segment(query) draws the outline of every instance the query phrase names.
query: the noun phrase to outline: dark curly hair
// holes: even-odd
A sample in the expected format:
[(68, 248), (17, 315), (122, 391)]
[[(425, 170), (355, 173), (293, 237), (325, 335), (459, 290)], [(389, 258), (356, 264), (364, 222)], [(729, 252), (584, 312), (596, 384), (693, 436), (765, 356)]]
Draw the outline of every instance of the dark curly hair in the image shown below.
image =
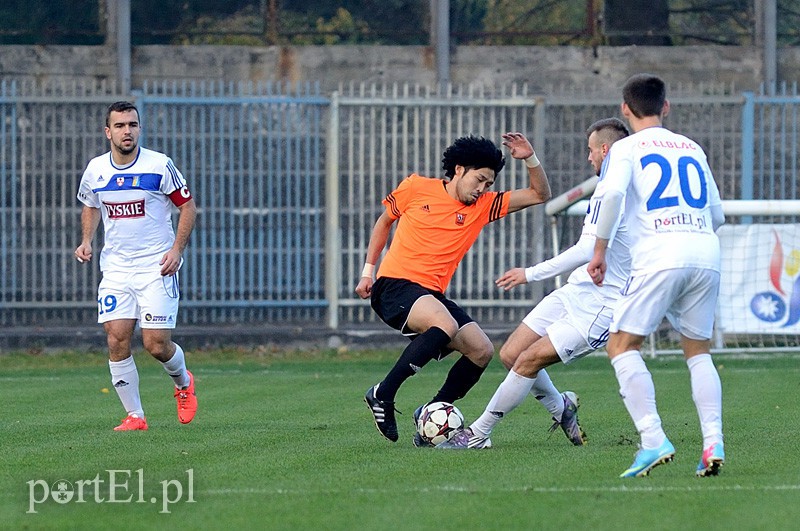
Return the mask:
[(442, 167), (448, 179), (454, 177), (456, 164), (467, 168), (488, 168), (493, 170), (497, 176), (505, 164), (505, 159), (500, 149), (491, 141), (483, 137), (476, 137), (471, 135), (459, 138), (443, 152)]

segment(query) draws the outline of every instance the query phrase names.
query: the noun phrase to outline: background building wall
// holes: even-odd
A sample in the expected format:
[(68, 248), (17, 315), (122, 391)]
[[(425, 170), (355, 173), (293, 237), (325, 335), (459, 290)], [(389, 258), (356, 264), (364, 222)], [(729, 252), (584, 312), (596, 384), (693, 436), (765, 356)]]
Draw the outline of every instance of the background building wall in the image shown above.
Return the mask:
[[(472, 83), (489, 85), (525, 82), (535, 90), (548, 91), (555, 87), (569, 86), (614, 91), (633, 73), (647, 71), (661, 75), (671, 84), (730, 84), (738, 90), (755, 90), (763, 77), (762, 53), (758, 47), (709, 46), (657, 47), (653, 46), (595, 47), (464, 46), (451, 48), (451, 81), (456, 84)], [(145, 80), (194, 80), (319, 82), (323, 91), (335, 90), (340, 84), (387, 82), (433, 85), (436, 80), (435, 57), (432, 48), (424, 46), (365, 46), (351, 45), (278, 47), (208, 46), (134, 46), (132, 54), (132, 88), (139, 88)], [(100, 46), (30, 46), (13, 45), (0, 47), (0, 76), (30, 78), (39, 80), (64, 79), (113, 81), (116, 76), (114, 48)], [(778, 79), (790, 82), (800, 79), (800, 47), (778, 50)]]

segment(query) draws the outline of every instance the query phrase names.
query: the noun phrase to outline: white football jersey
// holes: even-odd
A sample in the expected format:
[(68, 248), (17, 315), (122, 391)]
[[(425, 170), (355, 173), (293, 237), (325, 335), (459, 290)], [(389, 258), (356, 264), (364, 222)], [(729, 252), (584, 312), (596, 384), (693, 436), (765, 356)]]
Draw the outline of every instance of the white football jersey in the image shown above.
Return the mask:
[(88, 207), (100, 209), (104, 228), (104, 246), (101, 253), (100, 264), (101, 271), (160, 271), (160, 262), (163, 256), (173, 245), (175, 237), (171, 217), (173, 202), (169, 196), (177, 191), (186, 201), (190, 197), (185, 180), (170, 158), (163, 154), (140, 147), (137, 158), (130, 164), (124, 167), (118, 167), (113, 163), (110, 152), (92, 159), (83, 173), (77, 196), (79, 200)]
[[(602, 287), (595, 286), (585, 265), (577, 268), (568, 278), (568, 283), (578, 285), (586, 285), (598, 291), (608, 305), (612, 305), (618, 298), (629, 277), (631, 266), (631, 244), (630, 235), (624, 215), (620, 211), (617, 221), (616, 229), (610, 241), (606, 257), (607, 268)], [(582, 230), (581, 239), (586, 238), (590, 245), (590, 253), (593, 249), (597, 231), (597, 222), (599, 210), (606, 187), (605, 181), (602, 175), (590, 199)], [(607, 160), (603, 160), (604, 168)]]
[(720, 271), (720, 245), (712, 225), (711, 205), (721, 206), (720, 194), (702, 148), (692, 140), (662, 127), (650, 127), (615, 142), (611, 148), (602, 172), (606, 188), (625, 193), (624, 210), (632, 244), (632, 275), (638, 275), (656, 271), (685, 267), (705, 268)]

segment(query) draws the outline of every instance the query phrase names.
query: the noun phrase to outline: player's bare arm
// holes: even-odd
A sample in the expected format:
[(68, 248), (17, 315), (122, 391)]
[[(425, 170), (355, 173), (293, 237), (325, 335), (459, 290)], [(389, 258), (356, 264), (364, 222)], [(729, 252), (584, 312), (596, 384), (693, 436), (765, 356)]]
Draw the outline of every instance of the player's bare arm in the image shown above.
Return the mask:
[[(509, 213), (531, 206), (545, 202), (551, 198), (552, 194), (546, 173), (542, 165), (537, 163), (535, 167), (528, 167), (530, 182), (529, 187), (510, 192)], [(533, 147), (525, 136), (518, 132), (509, 132), (502, 135), (503, 140), (502, 144), (509, 149), (511, 156), (518, 160), (525, 160), (535, 156)]]
[(82, 263), (90, 261), (93, 253), (92, 246), (92, 241), (101, 220), (101, 214), (99, 209), (84, 206), (81, 215), (82, 239), (81, 243), (76, 249), (74, 254), (77, 260)]
[(495, 283), (498, 287), (503, 288), (506, 292), (516, 286), (527, 283), (526, 273), (524, 268), (514, 268), (507, 271), (496, 280)]
[(597, 237), (595, 241), (594, 255), (587, 266), (587, 270), (593, 281), (597, 286), (602, 286), (607, 267), (606, 258), (606, 251), (608, 247), (609, 240)]
[[(368, 246), (365, 263), (375, 265), (387, 243), (391, 227), (395, 220), (390, 217), (387, 212), (383, 212), (374, 225)], [(371, 289), (374, 281), (372, 274), (368, 275), (362, 275), (354, 291), (363, 299), (369, 298), (371, 294)]]
[(171, 249), (165, 253), (160, 262), (162, 276), (173, 276), (178, 270), (181, 264), (182, 253), (187, 245), (196, 220), (197, 211), (194, 199), (190, 200), (177, 207), (180, 211), (175, 240)]

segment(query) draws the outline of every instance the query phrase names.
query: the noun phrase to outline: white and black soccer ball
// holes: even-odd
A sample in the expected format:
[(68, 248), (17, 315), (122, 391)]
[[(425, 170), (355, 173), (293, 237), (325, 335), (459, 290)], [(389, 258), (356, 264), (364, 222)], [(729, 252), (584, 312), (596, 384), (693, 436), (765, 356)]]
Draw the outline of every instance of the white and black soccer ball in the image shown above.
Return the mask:
[(425, 406), (422, 410), (417, 422), (417, 431), (424, 441), (435, 446), (451, 438), (456, 432), (464, 427), (464, 417), (457, 407), (452, 404), (445, 402), (434, 402)]

